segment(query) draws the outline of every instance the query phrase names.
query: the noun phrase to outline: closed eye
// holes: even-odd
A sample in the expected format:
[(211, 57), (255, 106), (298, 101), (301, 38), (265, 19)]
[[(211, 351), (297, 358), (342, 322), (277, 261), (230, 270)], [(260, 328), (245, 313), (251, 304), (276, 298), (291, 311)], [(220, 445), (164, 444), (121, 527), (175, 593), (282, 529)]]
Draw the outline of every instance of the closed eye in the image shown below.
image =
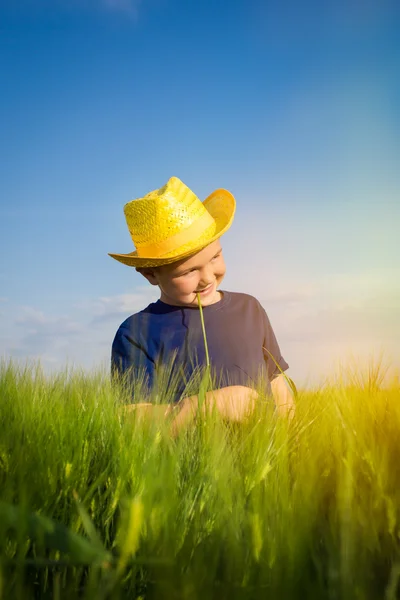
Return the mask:
[[(181, 277), (186, 275), (190, 273), (192, 273), (198, 270), (198, 268), (193, 268), (189, 270), (179, 274), (177, 277)], [(221, 251), (213, 257), (210, 262), (215, 260), (221, 256)]]
[(194, 272), (198, 269), (194, 268), (190, 270), (189, 270), (178, 275), (178, 277), (181, 277), (193, 272)]

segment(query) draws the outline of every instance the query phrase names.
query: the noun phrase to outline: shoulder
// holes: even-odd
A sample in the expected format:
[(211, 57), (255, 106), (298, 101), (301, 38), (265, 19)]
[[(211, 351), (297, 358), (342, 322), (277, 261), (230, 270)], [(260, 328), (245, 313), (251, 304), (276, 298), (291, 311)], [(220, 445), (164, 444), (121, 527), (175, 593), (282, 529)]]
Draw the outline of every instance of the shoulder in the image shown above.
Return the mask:
[(132, 339), (156, 337), (161, 329), (173, 326), (174, 317), (176, 312), (172, 311), (171, 308), (157, 301), (148, 305), (147, 307), (140, 311), (131, 315), (122, 322), (117, 331), (115, 339), (127, 338)]
[(238, 292), (229, 292), (231, 306), (239, 310), (244, 314), (249, 314), (253, 321), (255, 327), (256, 323), (261, 321), (261, 327), (269, 329), (271, 327), (269, 318), (266, 311), (260, 301), (254, 296), (250, 294)]
[(149, 322), (153, 313), (152, 304), (151, 304), (144, 309), (127, 317), (119, 326), (115, 338), (117, 339), (128, 335), (135, 331), (139, 331), (143, 326)]
[(125, 331), (130, 331), (138, 326), (143, 321), (143, 317), (141, 311), (130, 316), (123, 321), (118, 328), (117, 333), (117, 335), (122, 335)]
[(230, 298), (230, 301), (239, 304), (249, 304), (260, 305), (259, 301), (253, 296), (249, 294), (241, 292), (232, 292), (230, 291), (226, 293), (228, 293)]
[(135, 314), (129, 317), (122, 323), (120, 325), (117, 330), (113, 340), (112, 345), (113, 352), (124, 347), (132, 337), (132, 332), (136, 330), (137, 332), (137, 324), (134, 323), (137, 321), (137, 315)]
[(238, 306), (244, 309), (251, 309), (258, 312), (263, 311), (265, 312), (263, 308), (258, 299), (251, 295), (246, 293), (238, 292), (229, 292), (229, 298), (231, 305), (236, 307)]

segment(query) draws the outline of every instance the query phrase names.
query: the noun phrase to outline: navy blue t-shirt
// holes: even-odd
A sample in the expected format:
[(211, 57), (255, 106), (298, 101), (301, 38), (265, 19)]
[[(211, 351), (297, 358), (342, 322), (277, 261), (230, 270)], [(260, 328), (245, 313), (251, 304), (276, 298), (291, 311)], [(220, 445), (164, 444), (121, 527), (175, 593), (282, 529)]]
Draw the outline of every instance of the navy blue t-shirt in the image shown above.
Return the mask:
[[(124, 374), (129, 370), (134, 380), (143, 375), (147, 378), (147, 384), (151, 390), (158, 384), (159, 389), (168, 392), (168, 397), (178, 402), (181, 397), (197, 392), (195, 388), (186, 387), (187, 382), (193, 382), (206, 364), (206, 354), (199, 307), (172, 306), (159, 300), (131, 316), (120, 325), (113, 342), (111, 362), (113, 372)], [(277, 341), (266, 312), (256, 298), (248, 294), (223, 291), (219, 302), (203, 307), (203, 312), (211, 372), (214, 378), (214, 387), (219, 388), (231, 385), (247, 385), (253, 387), (262, 379), (267, 387), (266, 393), (271, 394), (270, 381), (280, 373), (269, 352), (284, 372), (289, 366), (282, 356)]]

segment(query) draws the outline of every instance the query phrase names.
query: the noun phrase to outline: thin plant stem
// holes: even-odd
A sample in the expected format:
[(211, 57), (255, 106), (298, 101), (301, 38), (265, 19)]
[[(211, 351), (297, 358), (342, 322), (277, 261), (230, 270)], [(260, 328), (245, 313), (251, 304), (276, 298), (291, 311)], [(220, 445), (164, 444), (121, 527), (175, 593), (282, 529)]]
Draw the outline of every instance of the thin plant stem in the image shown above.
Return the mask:
[(205, 328), (203, 312), (200, 298), (199, 293), (197, 293), (197, 297), (199, 306), (201, 323), (205, 348), (206, 360), (206, 366), (208, 370), (210, 367), (210, 363), (209, 358), (207, 341)]
[(263, 346), (262, 345), (262, 349), (267, 352), (280, 372), (281, 375), (283, 375), (289, 386), (295, 398), (299, 397), (298, 396), (298, 393), (297, 389), (293, 380), (286, 375), (272, 354), (268, 349)]
[(200, 297), (198, 293), (197, 295), (198, 303), (200, 312), (200, 316), (202, 328), (205, 349), (206, 359), (206, 369), (203, 377), (200, 383), (199, 396), (198, 394), (199, 404), (200, 411), (204, 402), (206, 398), (206, 395), (210, 385), (210, 362), (209, 357), (207, 340), (204, 319), (202, 307)]

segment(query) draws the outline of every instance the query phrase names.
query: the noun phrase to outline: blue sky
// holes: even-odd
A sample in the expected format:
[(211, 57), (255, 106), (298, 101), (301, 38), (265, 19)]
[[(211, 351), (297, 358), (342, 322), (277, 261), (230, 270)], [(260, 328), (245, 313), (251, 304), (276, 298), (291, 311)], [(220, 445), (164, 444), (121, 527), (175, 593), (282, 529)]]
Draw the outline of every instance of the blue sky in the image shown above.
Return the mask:
[(180, 177), (202, 199), (219, 186), (233, 192), (238, 206), (234, 225), (222, 240), (228, 269), (223, 288), (255, 294), (267, 310), (294, 380), (304, 384), (322, 378), (350, 353), (363, 357), (383, 351), (395, 366), (400, 364), (400, 80), (399, 3), (390, 0), (277, 2), (254, 0), (192, 2), (188, 0), (0, 0), (1, 137), (0, 142), (0, 353), (23, 360), (39, 357), (47, 368), (59, 368), (68, 363), (90, 368), (108, 362), (114, 331), (125, 318), (158, 296), (137, 273), (109, 258), (106, 253), (133, 251), (122, 208), (126, 202), (162, 185), (173, 175)]

